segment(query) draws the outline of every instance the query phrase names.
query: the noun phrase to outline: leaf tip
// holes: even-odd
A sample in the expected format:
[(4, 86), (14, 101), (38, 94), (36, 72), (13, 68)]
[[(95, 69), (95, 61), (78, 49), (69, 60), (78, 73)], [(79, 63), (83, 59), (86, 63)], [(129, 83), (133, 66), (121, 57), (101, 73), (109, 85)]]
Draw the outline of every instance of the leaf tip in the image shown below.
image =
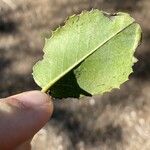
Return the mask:
[(137, 58), (133, 56), (132, 61), (134, 66), (134, 63), (137, 63), (138, 61), (138, 59)]

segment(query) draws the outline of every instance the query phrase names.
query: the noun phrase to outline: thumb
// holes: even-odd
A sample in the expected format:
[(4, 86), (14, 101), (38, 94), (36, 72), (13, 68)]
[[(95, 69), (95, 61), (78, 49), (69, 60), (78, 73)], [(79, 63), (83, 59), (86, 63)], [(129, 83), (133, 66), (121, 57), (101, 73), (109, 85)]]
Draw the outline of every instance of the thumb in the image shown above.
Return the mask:
[(29, 138), (33, 137), (36, 132), (41, 129), (48, 120), (52, 113), (53, 109), (53, 105), (51, 101), (49, 96), (39, 91), (32, 91), (30, 92), (26, 92), (13, 96), (0, 100), (0, 149), (12, 149), (25, 141), (31, 139)]

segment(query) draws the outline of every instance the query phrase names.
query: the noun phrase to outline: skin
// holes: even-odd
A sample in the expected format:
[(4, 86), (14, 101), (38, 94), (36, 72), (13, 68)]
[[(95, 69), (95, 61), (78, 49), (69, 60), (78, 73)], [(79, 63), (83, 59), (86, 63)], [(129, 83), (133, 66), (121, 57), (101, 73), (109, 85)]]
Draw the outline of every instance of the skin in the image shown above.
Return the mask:
[(25, 92), (20, 94), (5, 98), (0, 100), (0, 149), (4, 150), (23, 149), (29, 149), (29, 144), (32, 138), (45, 124), (48, 121), (52, 114), (53, 110), (53, 104), (49, 96), (46, 94), (39, 91), (28, 91), (30, 92)]

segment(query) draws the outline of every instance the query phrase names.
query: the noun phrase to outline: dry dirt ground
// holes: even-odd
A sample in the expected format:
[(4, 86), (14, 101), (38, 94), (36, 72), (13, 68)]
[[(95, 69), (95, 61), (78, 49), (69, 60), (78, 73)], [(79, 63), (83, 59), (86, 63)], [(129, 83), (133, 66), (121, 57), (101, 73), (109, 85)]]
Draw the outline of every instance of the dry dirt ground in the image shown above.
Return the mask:
[(135, 55), (139, 60), (133, 68), (134, 72), (130, 77), (129, 81), (122, 85), (120, 90), (114, 90), (110, 93), (107, 93), (102, 96), (97, 96), (80, 101), (67, 99), (68, 100), (55, 101), (55, 110), (52, 119), (47, 124), (35, 137), (32, 143), (32, 149), (35, 150), (150, 150), (150, 40), (150, 0), (65, 0), (0, 0), (0, 96), (2, 97), (28, 90), (38, 89), (33, 80), (31, 74), (33, 65), (42, 55), (42, 49), (44, 42), (44, 37), (50, 35), (50, 30), (54, 29), (66, 19), (68, 15), (80, 12), (85, 9), (98, 8), (109, 12), (120, 11), (118, 10), (129, 12), (140, 23), (143, 30), (143, 43), (138, 49)]

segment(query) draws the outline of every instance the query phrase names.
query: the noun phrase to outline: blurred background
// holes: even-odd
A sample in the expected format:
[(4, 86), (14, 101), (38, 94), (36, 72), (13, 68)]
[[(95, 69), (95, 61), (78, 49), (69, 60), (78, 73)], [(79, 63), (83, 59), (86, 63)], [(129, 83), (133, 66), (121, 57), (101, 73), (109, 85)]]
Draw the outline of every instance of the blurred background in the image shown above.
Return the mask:
[(134, 72), (130, 77), (130, 80), (123, 84), (120, 90), (114, 90), (110, 93), (108, 93), (79, 101), (76, 99), (68, 100), (54, 101), (55, 106), (55, 110), (51, 120), (46, 125), (34, 138), (32, 145), (33, 150), (150, 150), (150, 40), (150, 0), (31, 0), (0, 0), (0, 96), (4, 97), (28, 90), (39, 89), (34, 82), (31, 74), (33, 64), (43, 56), (42, 50), (44, 43), (44, 37), (49, 35), (51, 30), (55, 29), (70, 15), (81, 12), (83, 9), (90, 10), (93, 8), (97, 8), (109, 12), (125, 11), (131, 14), (141, 26), (143, 31), (143, 41), (141, 45), (136, 51), (135, 56), (140, 60), (133, 66)]

